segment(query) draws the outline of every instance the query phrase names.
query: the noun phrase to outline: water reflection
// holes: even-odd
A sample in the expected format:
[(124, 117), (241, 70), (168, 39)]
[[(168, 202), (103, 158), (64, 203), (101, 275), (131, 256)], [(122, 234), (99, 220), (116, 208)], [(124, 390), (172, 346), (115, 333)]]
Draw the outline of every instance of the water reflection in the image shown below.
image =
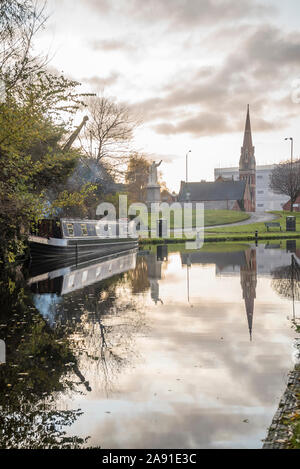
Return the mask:
[(249, 330), (250, 340), (252, 340), (252, 331), (254, 307), (254, 300), (256, 297), (257, 273), (256, 258), (256, 249), (243, 247), (245, 248), (231, 252), (203, 252), (199, 251), (195, 252), (181, 254), (182, 265), (186, 265), (187, 269), (187, 280), (188, 302), (190, 302), (190, 279), (189, 270), (192, 264), (206, 265), (216, 264), (216, 275), (219, 276), (229, 274), (237, 274), (239, 273), (245, 307)]
[(71, 389), (75, 395), (77, 391), (77, 383), (72, 378), (73, 371), (77, 368), (77, 361), (69, 346), (63, 331), (59, 328), (53, 330), (47, 323), (33, 305), (31, 295), (25, 285), (21, 270), (3, 273), (0, 280), (1, 307), (0, 312), (0, 334), (6, 345), (6, 364), (0, 365), (0, 448), (77, 448), (86, 442), (86, 438), (66, 435), (65, 428), (72, 425), (81, 414), (79, 409), (73, 408), (62, 410), (56, 408), (56, 398)]
[[(48, 411), (71, 413), (64, 423), (58, 420), (53, 429), (62, 429), (62, 423), (70, 427), (65, 434), (52, 441), (50, 446), (69, 444), (109, 447), (227, 448), (260, 447), (285, 385), (285, 378), (293, 363), (292, 347), (294, 335), (288, 319), (293, 298), (297, 309), (298, 294), (291, 297), (289, 288), (279, 289), (275, 281), (291, 282), (295, 291), (299, 283), (297, 268), (297, 248), (290, 243), (285, 249), (273, 243), (255, 246), (234, 244), (205, 246), (201, 251), (185, 251), (182, 246), (161, 246), (138, 252), (134, 251), (79, 266), (33, 266), (27, 284), (21, 279), (13, 294), (6, 292), (7, 302), (1, 317), (2, 326), (12, 328), (9, 314), (15, 300), (21, 313), (16, 319), (19, 329), (18, 340), (10, 338), (8, 365), (14, 373), (0, 390), (2, 402), (6, 410), (6, 420), (13, 413), (9, 404), (15, 395), (26, 404), (30, 402), (50, 406)], [(49, 351), (52, 358), (46, 359), (39, 375), (40, 350), (37, 344), (42, 344), (43, 356)], [(16, 432), (16, 427), (3, 429), (2, 436)], [(21, 291), (26, 292), (26, 301), (15, 298)], [(25, 430), (19, 436), (19, 444), (26, 439)], [(28, 391), (34, 387), (34, 400)], [(42, 437), (39, 446), (48, 445)], [(27, 333), (30, 323), (34, 329)]]
[[(134, 335), (142, 330), (144, 326), (142, 314), (137, 314), (137, 304), (130, 296), (129, 284), (136, 293), (148, 287), (148, 280), (145, 288), (142, 278), (146, 280), (143, 272), (146, 266), (142, 257), (137, 258), (137, 250), (132, 250), (128, 252), (95, 260), (80, 266), (76, 265), (31, 277), (29, 283), (34, 294), (34, 302), (45, 318), (49, 320), (53, 326), (60, 324), (68, 331), (68, 336), (80, 368), (87, 370), (90, 377), (89, 381), (81, 380), (87, 390), (95, 392), (104, 390), (107, 397), (113, 390), (116, 378), (123, 368), (130, 366), (135, 353), (133, 342)], [(125, 278), (130, 282), (123, 282), (125, 273), (129, 275)]]

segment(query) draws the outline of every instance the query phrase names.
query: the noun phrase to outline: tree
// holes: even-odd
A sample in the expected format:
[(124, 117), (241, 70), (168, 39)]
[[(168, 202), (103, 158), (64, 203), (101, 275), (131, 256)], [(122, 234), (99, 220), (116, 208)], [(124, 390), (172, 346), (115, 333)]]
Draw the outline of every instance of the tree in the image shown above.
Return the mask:
[(298, 159), (293, 162), (287, 161), (282, 162), (275, 166), (271, 174), (269, 186), (271, 190), (278, 194), (286, 195), (290, 197), (291, 211), (293, 211), (293, 206), (297, 198), (300, 194), (300, 160)]
[(81, 138), (82, 147), (86, 156), (94, 160), (99, 164), (104, 165), (105, 169), (114, 175), (119, 175), (121, 171), (120, 166), (122, 166), (127, 159), (134, 130), (138, 124), (136, 120), (131, 116), (127, 107), (121, 104), (116, 103), (111, 99), (102, 96), (100, 97), (92, 97), (87, 100), (87, 104), (89, 113), (89, 120), (85, 128), (83, 138)]
[[(77, 190), (70, 188), (66, 191), (66, 184), (77, 165), (81, 155), (79, 151), (66, 147), (63, 143), (72, 125), (73, 117), (77, 110), (84, 106), (83, 98), (91, 95), (77, 93), (79, 83), (48, 72), (41, 58), (32, 56), (31, 48), (33, 36), (44, 25), (43, 6), (39, 9), (38, 2), (31, 0), (0, 0), (0, 85), (4, 83), (4, 92), (0, 97), (0, 253), (0, 262), (13, 262), (16, 256), (23, 253), (24, 243), (28, 235), (31, 222), (55, 209), (62, 212), (77, 204), (81, 206), (86, 198), (91, 196), (93, 189), (87, 184)], [(55, 206), (51, 207), (52, 200), (56, 202)]]
[(127, 185), (127, 189), (129, 196), (131, 202), (143, 202), (146, 198), (146, 186), (148, 181), (149, 173), (150, 163), (146, 156), (140, 153), (134, 152), (130, 156), (125, 176), (125, 181)]
[(17, 86), (22, 86), (22, 82), (24, 75), (28, 76), (42, 67), (46, 60), (39, 57), (34, 57), (30, 54), (33, 37), (41, 27), (42, 28), (46, 19), (44, 15), (45, 4), (39, 7), (36, 1), (30, 0), (0, 0), (0, 80), (5, 82), (6, 91), (9, 91)]
[[(24, 75), (22, 87), (15, 87), (6, 93), (6, 100), (0, 104), (0, 201), (1, 208), (0, 219), (0, 258), (13, 261), (16, 255), (21, 254), (24, 247), (23, 242), (28, 234), (31, 221), (46, 213), (51, 202), (50, 191), (54, 192), (52, 198), (57, 199), (59, 191), (64, 190), (64, 184), (75, 168), (80, 155), (78, 150), (72, 150), (64, 151), (64, 146), (60, 143), (66, 134), (73, 115), (82, 104), (82, 96), (75, 91), (79, 83), (51, 75), (44, 69), (28, 77)], [(79, 194), (82, 198), (88, 194), (86, 190)], [(75, 197), (74, 204), (79, 200)]]

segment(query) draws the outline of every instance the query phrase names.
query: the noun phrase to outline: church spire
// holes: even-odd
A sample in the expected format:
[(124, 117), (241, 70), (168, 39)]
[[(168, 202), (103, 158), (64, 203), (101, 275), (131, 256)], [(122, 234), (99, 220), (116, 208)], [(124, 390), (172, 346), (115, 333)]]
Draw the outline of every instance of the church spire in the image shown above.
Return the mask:
[(249, 188), (250, 195), (245, 202), (245, 206), (244, 207), (246, 211), (256, 211), (256, 170), (255, 149), (253, 145), (252, 138), (249, 104), (248, 103), (247, 110), (246, 121), (244, 135), (243, 145), (241, 148), (241, 152), (239, 164), (239, 179), (245, 181), (248, 186), (247, 193)]
[(251, 152), (253, 148), (252, 137), (251, 127), (250, 116), (249, 103), (247, 106), (247, 112), (245, 128), (243, 146), (244, 150), (248, 149), (249, 153)]

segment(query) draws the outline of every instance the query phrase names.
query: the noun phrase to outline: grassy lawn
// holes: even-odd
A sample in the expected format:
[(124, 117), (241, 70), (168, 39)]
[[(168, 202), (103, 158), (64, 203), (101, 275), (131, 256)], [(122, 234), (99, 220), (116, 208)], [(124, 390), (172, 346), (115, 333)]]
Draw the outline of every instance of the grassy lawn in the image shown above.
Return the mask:
[[(246, 225), (227, 227), (218, 228), (212, 229), (207, 230), (207, 233), (214, 233), (218, 234), (220, 233), (224, 234), (231, 233), (237, 234), (248, 233), (252, 234), (257, 230), (259, 234), (261, 233), (276, 234), (281, 234), (280, 229), (278, 228), (270, 228), (269, 233), (263, 221), (260, 223), (255, 223)], [(290, 215), (296, 216), (296, 232), (300, 233), (300, 212), (289, 212), (276, 211), (270, 212), (278, 217), (272, 221), (280, 223), (282, 232), (286, 232), (286, 217)], [(292, 231), (287, 233), (292, 234)]]
[[(243, 212), (228, 210), (205, 210), (204, 215), (204, 226), (212, 226), (226, 224), (230, 224), (243, 221), (249, 219), (249, 215), (247, 213)], [(176, 217), (172, 211), (170, 217), (170, 229), (179, 228), (183, 222), (183, 217), (181, 223)], [(196, 210), (189, 211), (191, 212), (186, 211), (185, 214), (191, 221), (192, 227), (196, 227)], [(149, 213), (149, 227), (151, 223), (151, 217)], [(153, 229), (156, 225), (154, 224)], [(187, 223), (190, 224), (190, 221)]]
[[(204, 217), (205, 226), (211, 226), (225, 224), (230, 224), (246, 220), (250, 218), (250, 217), (247, 213), (243, 212), (228, 210), (205, 210)], [(195, 214), (194, 217), (195, 219)]]
[[(219, 242), (240, 241), (245, 242), (250, 241), (254, 241), (255, 237), (255, 231), (258, 231), (258, 240), (287, 239), (293, 239), (300, 238), (300, 213), (296, 213), (277, 211), (272, 213), (278, 217), (271, 221), (280, 223), (282, 230), (281, 232), (278, 228), (272, 228), (268, 232), (264, 222), (235, 226), (229, 226), (217, 228), (212, 228), (205, 231), (205, 241), (209, 243), (214, 242)], [(176, 239), (176, 233), (174, 238), (171, 234), (171, 238), (162, 240), (156, 239), (146, 240), (140, 241), (144, 244), (151, 243), (149, 244), (172, 243), (186, 242), (186, 237), (184, 236)], [(290, 215), (296, 216), (296, 232), (286, 232), (286, 217)], [(220, 211), (207, 211), (208, 213), (213, 212), (215, 218)], [(230, 212), (230, 215), (234, 214), (243, 215), (247, 215), (239, 212)], [(224, 211), (226, 217), (228, 211)], [(221, 223), (219, 220), (217, 223)]]

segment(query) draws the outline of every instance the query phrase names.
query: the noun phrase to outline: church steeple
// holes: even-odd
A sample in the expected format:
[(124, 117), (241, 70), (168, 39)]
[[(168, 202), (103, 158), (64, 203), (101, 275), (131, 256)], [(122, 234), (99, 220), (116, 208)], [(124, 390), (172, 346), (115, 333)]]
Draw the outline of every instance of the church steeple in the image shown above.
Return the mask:
[(239, 178), (247, 183), (250, 195), (250, 200), (245, 209), (248, 211), (256, 211), (256, 171), (255, 150), (252, 139), (249, 104), (248, 103), (247, 108), (246, 122), (244, 134), (243, 145), (241, 148), (241, 152), (239, 164)]
[(249, 103), (247, 107), (247, 112), (245, 128), (244, 136), (243, 147), (245, 149), (247, 148), (250, 152), (253, 148), (252, 137), (251, 127), (250, 116)]
[(239, 165), (240, 171), (244, 171), (250, 169), (255, 169), (256, 165), (255, 157), (254, 155), (255, 149), (253, 145), (252, 138), (249, 104), (248, 103), (247, 110), (246, 121), (244, 134), (243, 145), (241, 149), (240, 163)]

